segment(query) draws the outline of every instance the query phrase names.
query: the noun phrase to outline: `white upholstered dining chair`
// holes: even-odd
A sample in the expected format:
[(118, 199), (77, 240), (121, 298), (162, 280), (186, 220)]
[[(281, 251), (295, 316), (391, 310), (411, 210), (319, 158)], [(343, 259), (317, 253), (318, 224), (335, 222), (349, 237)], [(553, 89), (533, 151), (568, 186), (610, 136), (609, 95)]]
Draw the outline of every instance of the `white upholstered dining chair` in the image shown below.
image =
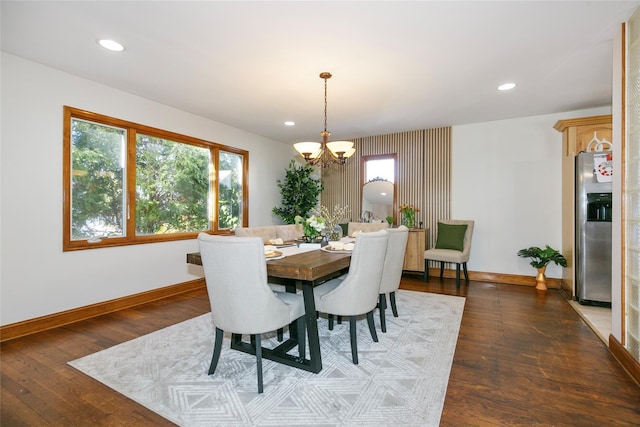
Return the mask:
[(261, 334), (273, 331), (295, 322), (297, 326), (299, 357), (305, 357), (305, 323), (303, 317), (305, 313), (303, 297), (295, 293), (274, 292), (268, 285), (263, 240), (259, 237), (212, 236), (201, 232), (198, 237), (200, 251), (211, 308), (211, 314), (216, 330), (213, 355), (209, 371), (209, 376), (215, 372), (221, 352), (224, 331), (237, 335), (248, 334), (255, 349), (257, 366), (258, 392), (263, 393)]
[(373, 314), (377, 304), (388, 237), (387, 230), (361, 234), (357, 237), (348, 272), (346, 276), (328, 281), (314, 288), (314, 297), (317, 311), (330, 314), (330, 330), (333, 326), (332, 315), (350, 318), (350, 338), (353, 364), (358, 364), (356, 325), (356, 317), (365, 314), (373, 341), (378, 341), (374, 323)]
[(471, 243), (474, 226), (474, 220), (460, 220), (442, 219), (438, 221), (438, 228), (435, 247), (424, 252), (424, 281), (429, 281), (429, 271), (428, 264), (429, 260), (440, 261), (440, 278), (443, 278), (444, 263), (456, 263), (456, 287), (460, 287), (460, 267), (463, 266), (466, 283), (469, 281), (467, 267), (467, 263), (470, 256)]
[(386, 295), (388, 294), (394, 318), (398, 316), (395, 294), (400, 284), (403, 269), (405, 253), (408, 237), (408, 228), (403, 225), (397, 228), (390, 228), (386, 230), (389, 234), (387, 249), (384, 262), (379, 294), (379, 299), (378, 306), (380, 313), (381, 332), (386, 332), (386, 324), (385, 311), (387, 306), (386, 301)]

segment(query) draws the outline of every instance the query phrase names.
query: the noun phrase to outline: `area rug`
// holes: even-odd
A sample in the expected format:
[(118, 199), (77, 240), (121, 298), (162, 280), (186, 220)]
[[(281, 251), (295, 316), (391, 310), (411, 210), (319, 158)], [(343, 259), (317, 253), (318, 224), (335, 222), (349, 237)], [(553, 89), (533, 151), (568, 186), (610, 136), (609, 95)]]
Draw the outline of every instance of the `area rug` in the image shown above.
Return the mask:
[[(465, 300), (461, 297), (400, 290), (396, 295), (399, 317), (394, 317), (387, 308), (387, 333), (380, 333), (379, 312), (375, 313), (379, 342), (372, 342), (366, 319), (358, 320), (358, 365), (352, 364), (348, 322), (336, 324), (333, 331), (328, 331), (326, 318), (318, 318), (323, 368), (318, 375), (263, 359), (264, 393), (258, 395), (255, 356), (229, 349), (230, 335), (225, 335), (221, 357), (215, 375), (207, 375), (213, 348), (214, 327), (209, 313), (70, 362), (72, 366), (180, 426), (435, 426), (439, 424)], [(275, 347), (277, 342), (274, 335), (263, 335), (263, 347)]]

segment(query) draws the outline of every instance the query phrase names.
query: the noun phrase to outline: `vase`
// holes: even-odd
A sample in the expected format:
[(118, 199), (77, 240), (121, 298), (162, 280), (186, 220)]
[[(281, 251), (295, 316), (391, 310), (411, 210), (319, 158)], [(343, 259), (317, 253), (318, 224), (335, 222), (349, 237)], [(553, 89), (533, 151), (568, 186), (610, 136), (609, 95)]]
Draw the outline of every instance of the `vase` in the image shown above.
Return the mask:
[(406, 227), (410, 229), (414, 228), (415, 222), (414, 218), (409, 217), (407, 216), (403, 216), (402, 219), (402, 224), (406, 226)]
[(538, 273), (536, 277), (536, 289), (539, 290), (547, 290), (546, 281), (545, 270), (546, 272), (546, 266), (537, 269)]
[(325, 233), (328, 240), (329, 241), (338, 241), (343, 237), (343, 233), (342, 228), (340, 225), (336, 225), (336, 226), (329, 230), (329, 228)]

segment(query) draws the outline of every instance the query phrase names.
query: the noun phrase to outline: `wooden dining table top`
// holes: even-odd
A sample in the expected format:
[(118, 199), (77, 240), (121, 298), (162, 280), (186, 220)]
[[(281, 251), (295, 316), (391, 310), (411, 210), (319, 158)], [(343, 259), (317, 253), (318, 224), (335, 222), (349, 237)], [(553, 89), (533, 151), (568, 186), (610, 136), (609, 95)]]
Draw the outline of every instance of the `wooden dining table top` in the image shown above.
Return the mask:
[[(280, 259), (268, 260), (266, 263), (268, 276), (310, 282), (324, 278), (334, 273), (348, 268), (351, 260), (351, 253), (332, 253), (321, 250), (313, 250), (300, 253), (292, 253)], [(200, 253), (189, 253), (187, 256), (187, 263), (202, 265)]]

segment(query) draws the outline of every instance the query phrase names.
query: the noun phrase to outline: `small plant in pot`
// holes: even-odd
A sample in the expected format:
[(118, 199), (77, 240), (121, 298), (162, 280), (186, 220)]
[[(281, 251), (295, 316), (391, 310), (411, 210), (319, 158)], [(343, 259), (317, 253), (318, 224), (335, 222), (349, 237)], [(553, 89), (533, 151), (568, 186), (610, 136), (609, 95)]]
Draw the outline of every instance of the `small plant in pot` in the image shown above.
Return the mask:
[(536, 289), (541, 290), (547, 290), (545, 273), (547, 265), (552, 262), (562, 267), (567, 267), (567, 261), (563, 255), (557, 250), (552, 248), (548, 245), (543, 249), (536, 247), (531, 247), (519, 250), (517, 254), (519, 257), (531, 259), (530, 265), (538, 270), (538, 274), (536, 278)]

